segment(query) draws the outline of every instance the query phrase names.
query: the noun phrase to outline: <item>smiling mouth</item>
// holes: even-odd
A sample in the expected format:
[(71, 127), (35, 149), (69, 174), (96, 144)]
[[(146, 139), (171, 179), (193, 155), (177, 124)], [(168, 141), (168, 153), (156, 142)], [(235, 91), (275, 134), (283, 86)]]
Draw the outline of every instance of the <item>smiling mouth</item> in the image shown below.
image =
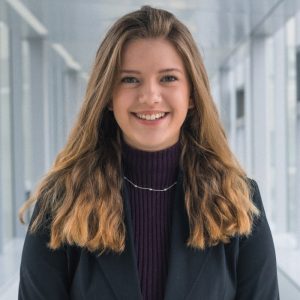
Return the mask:
[(131, 113), (137, 118), (143, 120), (149, 121), (153, 121), (164, 118), (165, 117), (170, 113), (167, 112), (162, 112), (158, 113), (150, 114), (134, 113)]

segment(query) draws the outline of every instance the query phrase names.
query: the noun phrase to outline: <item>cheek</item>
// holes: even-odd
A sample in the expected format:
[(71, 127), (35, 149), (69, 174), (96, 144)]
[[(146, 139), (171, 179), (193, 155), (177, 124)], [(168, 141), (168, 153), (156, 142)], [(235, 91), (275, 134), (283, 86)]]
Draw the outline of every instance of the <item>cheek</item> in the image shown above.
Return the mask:
[(169, 96), (167, 97), (171, 97), (175, 99), (175, 98), (181, 102), (183, 102), (190, 97), (190, 93), (189, 89), (185, 86), (177, 86), (179, 87), (175, 87), (169, 90), (167, 95)]
[(112, 101), (114, 105), (120, 107), (120, 109), (125, 109), (131, 105), (136, 98), (136, 96), (134, 92), (129, 90), (120, 90), (122, 91), (115, 92), (113, 95), (113, 99)]
[(132, 109), (132, 103), (130, 102), (128, 97), (120, 97), (120, 94), (119, 97), (112, 98), (114, 99), (112, 100), (113, 106), (113, 113), (115, 118), (117, 122), (121, 128), (128, 126), (128, 123), (130, 119), (130, 112)]

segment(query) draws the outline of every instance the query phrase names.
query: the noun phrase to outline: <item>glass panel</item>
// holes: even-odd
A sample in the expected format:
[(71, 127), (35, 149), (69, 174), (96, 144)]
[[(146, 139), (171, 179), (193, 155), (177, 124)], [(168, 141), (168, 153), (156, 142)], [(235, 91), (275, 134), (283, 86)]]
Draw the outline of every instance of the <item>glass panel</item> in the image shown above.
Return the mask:
[[(274, 92), (275, 88), (274, 84), (275, 80), (274, 75), (274, 40), (272, 36), (266, 39), (266, 76), (267, 74), (266, 83), (266, 98), (268, 109), (268, 124), (267, 128), (268, 132), (268, 150), (269, 160), (268, 171), (269, 187), (269, 191), (270, 199), (276, 199), (275, 173), (276, 171), (275, 150), (276, 140), (274, 121), (275, 112), (274, 109)], [(276, 219), (276, 208), (270, 205), (268, 213), (271, 219), (268, 221), (271, 223), (274, 230), (276, 229), (276, 223), (274, 222)], [(273, 203), (275, 202), (271, 200)]]
[(297, 85), (296, 83), (297, 91), (297, 102), (300, 103), (300, 46), (298, 46), (296, 57), (296, 71)]
[(288, 230), (293, 233), (296, 233), (297, 215), (296, 187), (296, 114), (297, 110), (296, 101), (296, 57), (295, 34), (295, 18), (291, 18), (287, 23), (286, 26), (287, 64), (287, 118), (288, 152)]
[(10, 84), (9, 80), (10, 76), (9, 71), (9, 33), (7, 25), (0, 21), (0, 163), (1, 167), (0, 182), (0, 202), (1, 207), (0, 212), (1, 213), (0, 220), (0, 228), (2, 235), (0, 233), (0, 238), (3, 237), (3, 244), (4, 244), (13, 237), (13, 213), (12, 190), (12, 174), (11, 163), (12, 159), (11, 155), (12, 151), (11, 144), (11, 125), (10, 96)]
[(25, 184), (26, 192), (29, 193), (31, 189), (31, 156), (31, 118), (32, 110), (30, 100), (30, 57), (29, 52), (30, 50), (28, 41), (24, 40), (22, 43), (22, 97), (23, 95), (22, 101), (23, 123), (24, 148), (24, 168)]

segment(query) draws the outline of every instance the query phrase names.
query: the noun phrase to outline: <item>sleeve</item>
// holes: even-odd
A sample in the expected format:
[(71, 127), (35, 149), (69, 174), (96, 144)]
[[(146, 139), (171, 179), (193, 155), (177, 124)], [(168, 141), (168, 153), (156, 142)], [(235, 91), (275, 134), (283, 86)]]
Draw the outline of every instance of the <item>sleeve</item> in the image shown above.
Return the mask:
[[(17, 298), (20, 300), (68, 300), (68, 270), (66, 254), (63, 248), (56, 250), (51, 250), (47, 245), (50, 236), (47, 226), (42, 226), (36, 233), (32, 234), (27, 232), (23, 248), (21, 261), (20, 272), (19, 294)], [(33, 214), (34, 216), (37, 212), (37, 204)]]
[(240, 238), (239, 254), (237, 268), (237, 287), (236, 300), (279, 300), (279, 296), (276, 261), (274, 245), (270, 229), (266, 217), (261, 197), (257, 183), (253, 180), (251, 180), (251, 184), (253, 191), (252, 200), (260, 212), (260, 215), (254, 219), (253, 229), (251, 235), (247, 237)]

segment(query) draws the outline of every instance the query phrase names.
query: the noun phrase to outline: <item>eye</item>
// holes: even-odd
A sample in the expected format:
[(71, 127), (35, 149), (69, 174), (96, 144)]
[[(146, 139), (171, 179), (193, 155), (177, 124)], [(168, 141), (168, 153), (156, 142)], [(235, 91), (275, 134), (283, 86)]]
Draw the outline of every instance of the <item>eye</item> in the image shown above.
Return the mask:
[(134, 77), (123, 77), (121, 80), (122, 83), (138, 83), (138, 80)]
[(178, 79), (174, 76), (170, 75), (167, 75), (163, 77), (162, 80), (164, 82), (170, 82), (175, 81)]

